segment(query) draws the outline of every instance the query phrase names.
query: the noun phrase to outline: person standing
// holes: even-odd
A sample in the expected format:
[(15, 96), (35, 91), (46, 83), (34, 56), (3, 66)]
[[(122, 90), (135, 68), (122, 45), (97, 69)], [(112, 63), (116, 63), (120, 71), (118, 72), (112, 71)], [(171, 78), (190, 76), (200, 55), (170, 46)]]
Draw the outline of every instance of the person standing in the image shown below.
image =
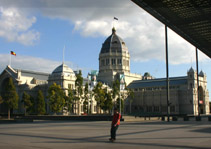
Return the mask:
[(114, 113), (112, 122), (111, 127), (111, 132), (110, 130), (111, 138), (109, 140), (113, 142), (116, 140), (116, 132), (120, 124), (121, 115), (118, 111), (117, 108), (114, 108)]

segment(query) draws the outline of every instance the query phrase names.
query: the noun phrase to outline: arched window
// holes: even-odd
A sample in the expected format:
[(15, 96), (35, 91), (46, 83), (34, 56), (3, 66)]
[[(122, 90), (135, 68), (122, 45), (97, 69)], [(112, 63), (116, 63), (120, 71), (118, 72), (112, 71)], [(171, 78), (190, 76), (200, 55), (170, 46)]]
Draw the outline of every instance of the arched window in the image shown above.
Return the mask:
[(190, 88), (193, 88), (193, 84), (191, 82), (190, 84)]

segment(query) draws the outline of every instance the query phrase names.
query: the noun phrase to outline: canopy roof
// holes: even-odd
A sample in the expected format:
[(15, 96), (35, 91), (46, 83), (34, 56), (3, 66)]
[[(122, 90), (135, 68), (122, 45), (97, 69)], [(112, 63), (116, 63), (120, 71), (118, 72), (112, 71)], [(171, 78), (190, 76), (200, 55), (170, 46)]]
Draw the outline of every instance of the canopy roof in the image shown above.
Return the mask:
[(209, 0), (131, 0), (135, 3), (153, 16), (166, 25), (178, 34), (185, 39), (204, 53), (211, 58), (211, 1)]

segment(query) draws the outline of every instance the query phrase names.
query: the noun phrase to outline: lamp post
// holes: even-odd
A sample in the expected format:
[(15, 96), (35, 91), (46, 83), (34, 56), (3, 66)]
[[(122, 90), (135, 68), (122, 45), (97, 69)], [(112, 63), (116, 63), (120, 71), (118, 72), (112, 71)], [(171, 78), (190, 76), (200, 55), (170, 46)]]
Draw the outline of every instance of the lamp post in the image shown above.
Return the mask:
[(121, 91), (124, 91), (125, 83), (125, 78), (124, 74), (120, 74), (120, 103), (119, 101), (120, 107), (120, 114), (121, 112)]

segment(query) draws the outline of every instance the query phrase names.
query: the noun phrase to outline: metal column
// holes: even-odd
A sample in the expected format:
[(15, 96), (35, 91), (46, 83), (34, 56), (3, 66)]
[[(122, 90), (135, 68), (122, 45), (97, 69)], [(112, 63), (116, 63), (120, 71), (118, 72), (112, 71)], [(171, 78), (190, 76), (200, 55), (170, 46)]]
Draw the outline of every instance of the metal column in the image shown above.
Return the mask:
[(198, 70), (198, 51), (196, 47), (196, 64), (197, 78), (197, 90), (198, 104), (198, 116), (200, 116), (200, 104), (199, 99), (200, 101), (199, 96), (199, 78), (198, 73), (199, 75)]
[(170, 108), (169, 105), (169, 96), (170, 98), (169, 93), (169, 71), (168, 66), (169, 68), (168, 63), (168, 39), (167, 35), (168, 37), (167, 32), (167, 27), (165, 24), (165, 43), (166, 57), (166, 85), (167, 93), (166, 91), (167, 95), (167, 109), (168, 123), (169, 121)]

